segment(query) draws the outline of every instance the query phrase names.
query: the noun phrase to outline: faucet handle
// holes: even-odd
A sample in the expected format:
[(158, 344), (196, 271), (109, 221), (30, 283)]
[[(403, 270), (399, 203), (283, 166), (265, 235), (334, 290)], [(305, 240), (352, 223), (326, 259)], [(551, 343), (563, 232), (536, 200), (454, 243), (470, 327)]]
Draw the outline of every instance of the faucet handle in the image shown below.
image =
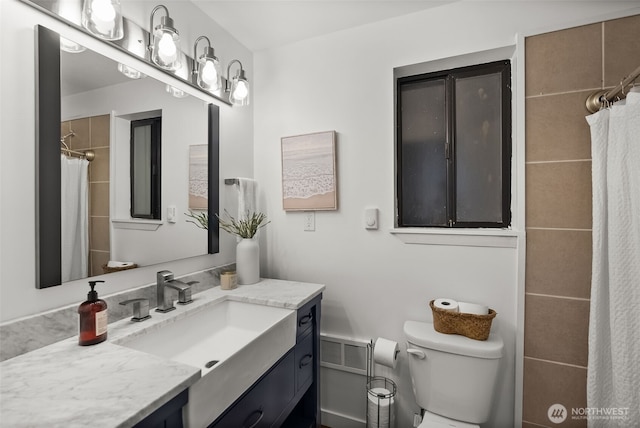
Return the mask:
[(125, 306), (128, 304), (132, 304), (133, 308), (133, 316), (130, 321), (141, 322), (152, 317), (149, 314), (149, 300), (145, 298), (135, 298), (120, 302), (119, 304)]
[(193, 302), (192, 297), (192, 291), (190, 287), (182, 290), (179, 290), (179, 295), (178, 299), (177, 304), (184, 305), (189, 304)]

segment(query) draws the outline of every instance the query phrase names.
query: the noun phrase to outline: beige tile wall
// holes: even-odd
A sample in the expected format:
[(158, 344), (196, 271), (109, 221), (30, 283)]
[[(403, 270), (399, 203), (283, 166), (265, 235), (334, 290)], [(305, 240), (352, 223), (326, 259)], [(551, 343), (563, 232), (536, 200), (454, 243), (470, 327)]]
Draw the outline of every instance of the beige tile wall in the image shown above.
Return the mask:
[[(533, 36), (526, 39), (526, 211), (527, 239), (523, 415), (523, 427), (586, 427), (586, 420), (571, 420), (571, 409), (586, 407), (586, 390), (589, 304), (591, 273), (591, 166), (590, 135), (585, 116), (589, 114), (584, 105), (586, 97), (596, 89), (613, 87), (625, 76), (640, 65), (640, 15)], [(569, 411), (569, 418), (561, 424), (551, 423), (547, 415), (548, 407), (557, 403), (564, 405)]]
[(103, 115), (62, 122), (62, 134), (66, 135), (72, 129), (76, 135), (66, 140), (71, 149), (80, 151), (92, 149), (96, 156), (89, 166), (89, 276), (103, 275), (102, 265), (107, 263), (110, 257), (109, 204), (110, 126), (110, 115)]

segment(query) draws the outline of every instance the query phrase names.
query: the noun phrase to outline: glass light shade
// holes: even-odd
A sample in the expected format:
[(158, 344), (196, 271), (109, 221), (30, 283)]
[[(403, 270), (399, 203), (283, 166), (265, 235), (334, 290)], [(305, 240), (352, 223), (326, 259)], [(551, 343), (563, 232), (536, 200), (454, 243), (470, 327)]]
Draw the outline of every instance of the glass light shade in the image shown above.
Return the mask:
[(230, 94), (230, 102), (234, 105), (240, 106), (244, 106), (249, 104), (249, 93), (250, 89), (249, 84), (246, 79), (237, 76), (232, 79)]
[(184, 98), (188, 96), (189, 95), (185, 92), (168, 84), (166, 86), (166, 92), (177, 98)]
[(202, 88), (210, 91), (214, 91), (220, 89), (220, 78), (221, 74), (220, 65), (218, 59), (214, 57), (213, 58), (203, 55), (198, 59), (197, 80), (197, 84)]
[(71, 22), (78, 25), (82, 25), (82, 8), (83, 10), (82, 0), (58, 0), (53, 6), (53, 12), (58, 14), (62, 18)]
[(166, 29), (157, 26), (153, 36), (152, 53), (152, 61), (163, 69), (170, 70), (178, 70), (182, 65), (179, 60), (180, 58), (178, 47), (179, 40), (179, 36), (176, 32)]
[(124, 64), (120, 63), (118, 63), (117, 70), (127, 77), (133, 79), (138, 79), (146, 77), (146, 75), (135, 69)]
[(93, 34), (105, 40), (119, 40), (123, 38), (124, 34), (120, 0), (85, 0), (83, 5), (82, 14), (82, 25)]
[(73, 53), (79, 53), (85, 51), (86, 49), (85, 47), (77, 43), (63, 37), (60, 37), (60, 49), (66, 52)]

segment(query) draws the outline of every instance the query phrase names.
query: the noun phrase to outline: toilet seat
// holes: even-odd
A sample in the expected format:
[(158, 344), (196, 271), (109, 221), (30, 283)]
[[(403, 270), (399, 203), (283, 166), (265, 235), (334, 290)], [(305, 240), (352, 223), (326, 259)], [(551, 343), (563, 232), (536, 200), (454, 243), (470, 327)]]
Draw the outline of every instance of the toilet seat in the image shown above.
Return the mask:
[(417, 428), (479, 428), (479, 425), (469, 423), (446, 418), (442, 416), (432, 413), (425, 411), (423, 417), (422, 423)]

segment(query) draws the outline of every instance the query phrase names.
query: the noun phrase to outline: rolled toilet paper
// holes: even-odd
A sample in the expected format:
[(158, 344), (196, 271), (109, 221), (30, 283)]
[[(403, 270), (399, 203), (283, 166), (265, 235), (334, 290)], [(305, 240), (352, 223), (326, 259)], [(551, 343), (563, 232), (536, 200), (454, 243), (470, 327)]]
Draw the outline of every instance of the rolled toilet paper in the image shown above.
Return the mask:
[(399, 352), (399, 346), (397, 342), (383, 338), (378, 338), (375, 343), (374, 348), (374, 361), (379, 364), (384, 365), (388, 367), (395, 368), (397, 363), (397, 359)]
[(390, 392), (387, 388), (377, 387), (368, 391), (368, 397), (367, 416), (368, 424), (367, 428), (380, 428), (395, 427), (395, 420), (394, 397), (390, 396)]
[(445, 310), (451, 312), (458, 312), (459, 310), (459, 303), (455, 300), (447, 298), (439, 298), (435, 300), (434, 305), (437, 308)]
[(460, 313), (465, 313), (479, 315), (486, 315), (490, 312), (488, 306), (483, 305), (474, 303), (466, 302), (458, 302), (458, 308)]

